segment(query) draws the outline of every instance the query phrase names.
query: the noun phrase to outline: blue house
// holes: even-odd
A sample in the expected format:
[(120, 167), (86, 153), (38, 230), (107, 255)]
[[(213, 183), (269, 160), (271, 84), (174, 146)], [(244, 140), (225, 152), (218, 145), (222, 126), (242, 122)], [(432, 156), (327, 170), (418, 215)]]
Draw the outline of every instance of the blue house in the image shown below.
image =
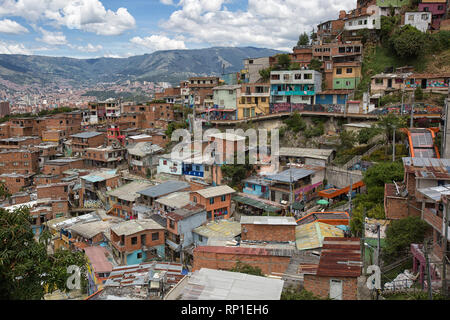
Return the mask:
[(269, 199), (269, 190), (270, 182), (260, 177), (251, 177), (244, 180), (245, 185), (243, 189), (243, 193), (244, 193), (257, 196), (261, 198), (268, 199)]
[(316, 104), (327, 105), (345, 105), (348, 99), (348, 96), (350, 91), (348, 90), (327, 90), (316, 94), (316, 99), (315, 97)]

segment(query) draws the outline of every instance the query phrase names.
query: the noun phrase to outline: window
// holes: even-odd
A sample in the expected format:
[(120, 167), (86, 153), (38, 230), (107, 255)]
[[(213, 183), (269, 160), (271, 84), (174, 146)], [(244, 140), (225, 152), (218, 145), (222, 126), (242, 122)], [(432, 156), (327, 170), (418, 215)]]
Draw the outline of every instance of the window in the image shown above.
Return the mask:
[(211, 198), (210, 199), (210, 204), (214, 204), (214, 197), (213, 197)]
[(376, 78), (375, 80), (375, 84), (383, 84), (383, 79), (379, 78)]
[(138, 252), (140, 253), (137, 253), (137, 257), (138, 259), (142, 259), (142, 252)]
[(152, 234), (152, 241), (160, 240), (159, 239), (159, 233), (157, 232), (153, 233)]
[(223, 202), (226, 201), (226, 195), (222, 195), (221, 198), (222, 203)]
[(346, 71), (347, 74), (351, 74), (353, 72), (352, 68), (347, 68)]
[(233, 90), (229, 90), (229, 94), (232, 95), (233, 95), (234, 91)]
[(23, 154), (23, 158), (28, 158), (28, 154)]
[[(414, 15), (409, 15), (408, 17), (408, 21), (414, 21)], [(423, 15), (422, 16), (423, 18)]]
[(169, 220), (169, 226), (172, 230), (173, 229), (175, 228), (175, 224), (173, 220)]
[(137, 244), (137, 237), (132, 237), (131, 240), (131, 244), (133, 245)]
[(336, 74), (342, 74), (342, 68), (337, 68), (336, 70)]
[(443, 10), (443, 5), (438, 5), (438, 10)]
[(301, 78), (301, 74), (295, 74), (295, 78), (296, 80), (300, 80)]
[(289, 74), (284, 74), (283, 77), (284, 80), (289, 80), (290, 77)]
[(199, 242), (203, 242), (203, 237), (200, 235), (198, 235)]
[(426, 14), (422, 14), (421, 18), (422, 16), (422, 20), (428, 20), (428, 15)]
[(312, 79), (312, 74), (310, 73), (305, 73), (304, 75), (304, 79)]
[(197, 203), (197, 197), (195, 196), (193, 196), (193, 202), (196, 203)]
[(163, 160), (163, 165), (167, 165), (167, 160)]

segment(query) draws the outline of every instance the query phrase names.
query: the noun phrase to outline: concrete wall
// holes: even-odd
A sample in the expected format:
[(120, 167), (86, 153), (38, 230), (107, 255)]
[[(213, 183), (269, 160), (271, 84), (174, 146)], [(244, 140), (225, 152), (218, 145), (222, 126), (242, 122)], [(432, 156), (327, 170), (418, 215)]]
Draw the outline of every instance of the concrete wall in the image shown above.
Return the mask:
[(352, 170), (350, 171), (342, 169), (335, 167), (327, 167), (325, 177), (328, 183), (334, 185), (339, 188), (342, 188), (350, 185), (350, 175), (352, 178), (352, 184), (362, 180), (363, 178), (361, 171)]

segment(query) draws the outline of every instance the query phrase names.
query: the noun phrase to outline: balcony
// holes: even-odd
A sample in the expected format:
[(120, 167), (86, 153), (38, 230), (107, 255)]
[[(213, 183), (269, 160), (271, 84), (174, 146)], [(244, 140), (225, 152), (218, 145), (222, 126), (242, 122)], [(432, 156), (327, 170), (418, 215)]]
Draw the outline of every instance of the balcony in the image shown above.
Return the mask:
[(203, 177), (204, 175), (204, 173), (200, 171), (183, 171), (183, 174), (186, 175), (199, 177)]
[(304, 91), (279, 91), (273, 90), (272, 92), (271, 90), (271, 95), (276, 96), (311, 96), (315, 95), (315, 91), (306, 90)]
[(243, 193), (254, 195), (260, 197), (261, 197), (268, 192), (264, 192), (264, 193), (260, 190), (255, 190), (251, 188), (246, 187), (244, 188), (243, 189)]
[(426, 222), (435, 229), (440, 232), (442, 232), (443, 228), (443, 218), (438, 216), (438, 215), (431, 210), (427, 208), (425, 208), (423, 216), (424, 221)]

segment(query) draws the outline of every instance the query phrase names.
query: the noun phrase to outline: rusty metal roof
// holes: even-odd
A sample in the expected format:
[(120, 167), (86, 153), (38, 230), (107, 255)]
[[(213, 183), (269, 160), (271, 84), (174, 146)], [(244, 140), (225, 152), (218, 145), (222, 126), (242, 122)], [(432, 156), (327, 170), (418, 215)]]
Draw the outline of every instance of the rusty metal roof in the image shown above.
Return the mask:
[(360, 238), (342, 238), (326, 237), (324, 240), (319, 264), (316, 275), (321, 276), (357, 277), (361, 275), (362, 264), (361, 259)]

